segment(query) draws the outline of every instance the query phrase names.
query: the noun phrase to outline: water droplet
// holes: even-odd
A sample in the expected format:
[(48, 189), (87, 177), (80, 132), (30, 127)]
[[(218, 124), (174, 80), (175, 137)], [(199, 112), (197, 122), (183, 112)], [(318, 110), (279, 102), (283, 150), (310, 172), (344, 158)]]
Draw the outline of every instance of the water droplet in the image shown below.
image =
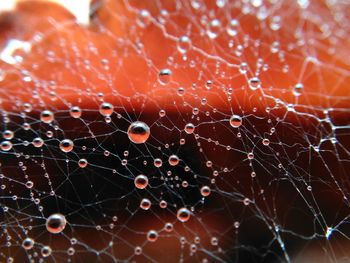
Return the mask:
[(1, 141), (0, 148), (2, 151), (10, 151), (12, 148), (12, 143), (9, 141), (3, 141), (2, 143)]
[(160, 71), (158, 75), (158, 79), (160, 84), (164, 85), (168, 84), (171, 80), (172, 75), (172, 71), (169, 69), (164, 69), (160, 70)]
[(207, 27), (207, 34), (210, 39), (214, 39), (217, 38), (218, 34), (220, 33), (221, 27), (221, 22), (217, 19), (213, 19), (215, 20), (210, 21)]
[(142, 253), (142, 248), (140, 246), (136, 246), (138, 247), (135, 247), (134, 252), (135, 255), (141, 255)]
[(33, 147), (39, 148), (43, 146), (44, 142), (42, 138), (38, 137), (36, 138), (34, 138), (32, 142), (32, 144), (35, 146)]
[(232, 115), (229, 121), (231, 126), (234, 128), (237, 128), (241, 126), (242, 124), (242, 117), (237, 115)]
[(165, 110), (160, 110), (159, 112), (159, 116), (162, 117), (164, 117), (166, 114)]
[(27, 181), (25, 184), (26, 188), (28, 189), (32, 189), (34, 185), (35, 184), (31, 181)]
[(247, 154), (247, 158), (250, 160), (254, 159), (254, 153), (251, 152)]
[(9, 140), (13, 139), (14, 135), (14, 132), (10, 130), (5, 130), (2, 134), (3, 138), (7, 140)]
[(166, 232), (171, 232), (173, 229), (173, 224), (168, 222), (168, 223), (165, 224), (164, 229)]
[(188, 134), (192, 134), (194, 132), (195, 128), (194, 124), (190, 123), (189, 123), (185, 125), (185, 132)]
[(87, 160), (83, 158), (84, 159), (80, 159), (78, 162), (78, 164), (80, 168), (84, 168), (88, 165), (88, 161)]
[(227, 34), (230, 36), (236, 36), (238, 32), (238, 28), (239, 24), (237, 20), (236, 19), (232, 19), (228, 24), (226, 30)]
[(281, 27), (281, 17), (279, 16), (273, 16), (270, 21), (270, 29), (274, 31), (276, 31), (280, 29)]
[(71, 108), (70, 111), (70, 116), (74, 118), (80, 118), (82, 114), (82, 113), (81, 109), (77, 106), (75, 106)]
[(191, 50), (191, 46), (192, 46), (190, 38), (186, 36), (183, 36), (179, 38), (178, 43), (178, 47), (177, 45), (179, 52), (184, 53), (186, 53), (190, 48)]
[(105, 102), (101, 104), (99, 110), (100, 114), (106, 117), (107, 117), (113, 114), (114, 109), (112, 104)]
[(65, 139), (61, 141), (59, 146), (62, 151), (67, 153), (73, 150), (74, 144), (70, 139)]
[(127, 133), (129, 138), (133, 143), (138, 144), (145, 143), (148, 139), (150, 135), (150, 130), (149, 126), (145, 123), (140, 121), (136, 121), (136, 122), (131, 123), (128, 129)]
[(148, 10), (143, 9), (141, 11), (140, 9), (138, 16), (137, 23), (139, 26), (144, 28), (145, 27), (149, 25), (151, 21), (151, 15)]
[(167, 207), (167, 202), (164, 200), (162, 200), (159, 202), (159, 206), (164, 209)]
[(177, 213), (177, 217), (179, 221), (184, 222), (188, 221), (190, 218), (191, 213), (190, 212), (187, 208), (180, 208)]
[(211, 191), (210, 187), (208, 186), (203, 186), (200, 191), (202, 196), (206, 197), (210, 195)]
[(66, 219), (64, 215), (57, 213), (56, 213), (49, 216), (46, 221), (46, 229), (51, 233), (55, 234), (60, 233), (65, 229), (66, 225)]
[(158, 168), (162, 166), (162, 160), (160, 158), (156, 158), (154, 161), (154, 166)]
[(26, 250), (29, 250), (33, 248), (35, 243), (33, 239), (28, 237), (24, 239), (22, 243), (22, 247)]
[(151, 242), (155, 242), (158, 238), (158, 235), (157, 231), (153, 230), (150, 230), (147, 234), (147, 240)]
[(263, 145), (268, 146), (270, 143), (269, 139), (265, 138), (264, 137), (263, 142), (262, 140)]
[(255, 90), (259, 88), (260, 88), (261, 84), (261, 80), (257, 77), (254, 77), (250, 78), (248, 82), (249, 84), (249, 86), (251, 90)]
[(169, 157), (168, 161), (171, 166), (176, 166), (179, 162), (179, 157), (176, 155), (173, 155), (169, 156)]
[(54, 119), (54, 115), (51, 111), (47, 110), (43, 110), (45, 111), (41, 112), (40, 118), (42, 122), (47, 123), (51, 123)]
[(149, 199), (145, 198), (143, 198), (140, 203), (140, 208), (142, 208), (144, 210), (149, 210), (151, 206), (151, 201)]
[(300, 96), (302, 94), (304, 87), (305, 86), (301, 83), (297, 83), (294, 87), (293, 90), (293, 94), (296, 96)]
[(141, 174), (141, 175), (136, 176), (134, 180), (134, 185), (135, 183), (136, 188), (141, 189), (143, 189), (147, 187), (148, 183), (148, 178), (144, 175)]
[(41, 255), (44, 257), (47, 257), (51, 255), (52, 251), (52, 250), (49, 246), (46, 246), (42, 247), (41, 251)]
[(246, 74), (248, 70), (248, 66), (247, 63), (243, 62), (240, 64), (240, 66), (239, 70), (241, 74)]

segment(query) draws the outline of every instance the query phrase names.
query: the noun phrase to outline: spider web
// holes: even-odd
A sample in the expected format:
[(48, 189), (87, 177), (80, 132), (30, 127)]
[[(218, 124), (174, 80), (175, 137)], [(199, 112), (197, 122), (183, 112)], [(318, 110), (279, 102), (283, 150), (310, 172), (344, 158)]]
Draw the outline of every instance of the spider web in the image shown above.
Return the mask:
[[(95, 1), (91, 6), (90, 24), (84, 27), (71, 18), (62, 18), (62, 12), (45, 14), (32, 11), (44, 3), (21, 4), (15, 13), (29, 23), (14, 26), (2, 41), (0, 94), (1, 102), (1, 197), (1, 240), (0, 257), (7, 262), (309, 262), (347, 262), (349, 258), (349, 148), (349, 52), (350, 6), (347, 1), (263, 1), (259, 0), (225, 1), (133, 1)], [(128, 127), (138, 120), (150, 126), (150, 136), (145, 143), (135, 144), (128, 137)], [(56, 212), (65, 216), (68, 225), (58, 234), (51, 234), (46, 227), (47, 218)], [(143, 190), (135, 187), (135, 179), (140, 173), (148, 177), (148, 184)], [(182, 222), (177, 214), (182, 207), (191, 212), (188, 221)], [(73, 150), (65, 152), (59, 144), (66, 139), (72, 140)], [(112, 105), (113, 114), (101, 114), (104, 102)], [(24, 239), (34, 240), (33, 248), (25, 249)]]

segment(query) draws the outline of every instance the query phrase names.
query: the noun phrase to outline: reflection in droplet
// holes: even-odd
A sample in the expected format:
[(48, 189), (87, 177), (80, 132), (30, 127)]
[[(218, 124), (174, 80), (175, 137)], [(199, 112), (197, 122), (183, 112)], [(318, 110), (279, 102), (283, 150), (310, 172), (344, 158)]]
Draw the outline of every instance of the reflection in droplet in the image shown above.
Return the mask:
[(232, 115), (229, 121), (231, 126), (234, 128), (237, 128), (241, 126), (242, 124), (242, 117), (238, 115)]
[(158, 79), (160, 84), (164, 85), (168, 84), (171, 80), (172, 75), (172, 71), (169, 69), (163, 69), (159, 71)]
[(177, 213), (177, 217), (179, 221), (184, 222), (188, 221), (190, 218), (191, 213), (190, 212), (187, 208), (180, 208)]
[(130, 140), (131, 141), (136, 144), (138, 144), (145, 143), (148, 139), (150, 135), (150, 130), (149, 126), (145, 123), (140, 121), (136, 121), (136, 122), (131, 123), (128, 129), (127, 133)]
[(56, 234), (61, 232), (65, 229), (66, 225), (66, 219), (64, 215), (57, 213), (49, 216), (46, 221), (46, 229), (51, 233)]
[(145, 175), (139, 174), (141, 175), (136, 176), (134, 181), (135, 187), (139, 189), (143, 189), (147, 187), (148, 183), (148, 179)]
[(59, 146), (62, 151), (67, 153), (73, 150), (74, 144), (70, 139), (65, 139), (61, 141)]

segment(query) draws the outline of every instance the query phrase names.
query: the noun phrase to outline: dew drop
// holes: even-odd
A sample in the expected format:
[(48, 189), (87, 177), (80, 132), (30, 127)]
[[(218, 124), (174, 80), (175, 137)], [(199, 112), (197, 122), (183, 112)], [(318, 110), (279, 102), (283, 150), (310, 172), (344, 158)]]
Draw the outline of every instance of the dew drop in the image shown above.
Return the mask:
[(251, 77), (253, 78), (250, 78), (248, 82), (249, 84), (249, 86), (251, 90), (255, 90), (259, 88), (260, 88), (261, 84), (261, 80), (260, 79), (256, 77)]
[(62, 151), (67, 153), (73, 150), (74, 144), (70, 139), (65, 139), (61, 141), (59, 146)]
[(87, 160), (83, 158), (84, 159), (80, 159), (78, 162), (78, 164), (80, 168), (84, 168), (88, 165), (88, 161)]
[(200, 191), (202, 196), (206, 197), (210, 195), (211, 191), (210, 187), (208, 186), (203, 186)]
[(44, 257), (47, 257), (51, 255), (52, 251), (52, 250), (49, 246), (46, 246), (42, 247), (41, 251), (41, 255)]
[(221, 27), (221, 22), (217, 19), (213, 19), (215, 20), (210, 21), (207, 27), (207, 34), (210, 39), (214, 39), (217, 38), (218, 34), (220, 33)]
[(154, 166), (158, 168), (162, 166), (162, 164), (163, 164), (161, 159), (160, 158), (156, 158), (154, 161)]
[(183, 36), (178, 39), (178, 45), (177, 45), (179, 52), (184, 53), (186, 53), (190, 48), (191, 50), (191, 46), (192, 46), (190, 38), (186, 36)]
[(148, 183), (148, 178), (144, 175), (141, 174), (141, 175), (136, 176), (134, 180), (134, 185), (135, 183), (136, 188), (141, 189), (145, 189), (147, 187)]
[(158, 235), (157, 231), (153, 230), (150, 230), (147, 234), (147, 240), (151, 242), (155, 242), (158, 238)]
[(7, 140), (9, 140), (13, 139), (14, 135), (14, 132), (10, 130), (5, 130), (2, 134), (3, 138)]
[(136, 246), (138, 247), (135, 247), (134, 252), (135, 255), (141, 255), (142, 253), (142, 248), (140, 246)]
[(264, 138), (262, 142), (264, 146), (268, 146), (270, 143), (269, 139), (265, 138)]
[(242, 117), (237, 115), (232, 115), (229, 121), (231, 126), (234, 128), (237, 128), (241, 126), (242, 124)]
[(159, 83), (163, 85), (167, 85), (171, 80), (172, 75), (172, 71), (169, 69), (163, 69), (159, 71), (158, 77)]
[(194, 132), (195, 128), (194, 124), (190, 123), (189, 123), (185, 125), (185, 132), (188, 134), (192, 134)]
[(137, 22), (139, 26), (144, 28), (145, 27), (149, 25), (151, 21), (151, 15), (148, 10), (143, 9), (139, 11)]
[(34, 185), (35, 184), (31, 181), (27, 181), (25, 184), (26, 188), (28, 189), (32, 189)]
[(169, 157), (168, 161), (171, 166), (176, 166), (179, 162), (179, 157), (176, 155), (173, 155), (169, 156)]
[(47, 110), (43, 110), (45, 111), (41, 112), (40, 119), (42, 122), (47, 123), (51, 123), (54, 119), (54, 115), (51, 111)]
[(300, 96), (302, 94), (304, 87), (305, 86), (301, 83), (298, 83), (294, 86), (293, 91), (294, 96)]
[(149, 126), (145, 123), (140, 121), (136, 121), (136, 122), (131, 123), (128, 129), (127, 133), (130, 140), (131, 141), (136, 144), (138, 144), (145, 143), (148, 139), (150, 135), (150, 130)]
[(101, 104), (99, 110), (100, 114), (106, 117), (107, 117), (113, 114), (114, 109), (112, 104), (105, 102)]
[(0, 148), (2, 151), (9, 151), (11, 150), (13, 145), (12, 144), (10, 141), (3, 141), (2, 143), (1, 141)]
[(248, 66), (247, 63), (243, 62), (240, 64), (239, 70), (241, 74), (246, 74), (248, 70)]
[(66, 219), (64, 215), (57, 213), (56, 213), (49, 216), (46, 221), (46, 229), (51, 233), (55, 234), (60, 233), (65, 229), (66, 225)]
[(75, 106), (71, 108), (70, 111), (70, 116), (74, 118), (80, 118), (82, 114), (82, 113), (81, 109), (77, 106)]
[(33, 239), (28, 237), (24, 239), (22, 243), (22, 247), (26, 250), (29, 250), (33, 248), (34, 247), (34, 243), (35, 243)]
[(144, 210), (149, 210), (151, 206), (151, 201), (149, 199), (145, 198), (143, 198), (140, 203), (140, 208), (142, 208)]
[(43, 146), (44, 142), (42, 138), (38, 137), (36, 138), (34, 138), (32, 142), (32, 144), (35, 146), (33, 147), (39, 148)]
[(187, 208), (180, 208), (177, 213), (177, 217), (179, 221), (184, 222), (188, 221), (190, 218), (191, 213), (190, 212)]
[(239, 24), (237, 20), (236, 19), (232, 19), (228, 24), (226, 30), (227, 34), (230, 36), (236, 36), (238, 32), (238, 26)]
[(168, 223), (165, 224), (164, 229), (166, 232), (171, 232), (173, 229), (173, 224), (168, 222)]

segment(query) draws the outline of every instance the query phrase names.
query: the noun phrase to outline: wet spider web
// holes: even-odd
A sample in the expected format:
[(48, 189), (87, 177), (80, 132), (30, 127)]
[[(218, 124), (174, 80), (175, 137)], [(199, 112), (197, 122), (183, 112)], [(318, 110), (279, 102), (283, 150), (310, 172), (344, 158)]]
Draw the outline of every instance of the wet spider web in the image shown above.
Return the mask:
[[(90, 25), (83, 26), (70, 19), (63, 20), (58, 16), (39, 19), (23, 7), (19, 12), (33, 24), (23, 34), (16, 31), (6, 41), (1, 53), (1, 168), (1, 240), (0, 257), (5, 262), (220, 262), (308, 262), (313, 259), (332, 262), (349, 260), (349, 148), (349, 61), (349, 4), (345, 1), (224, 1), (134, 1), (94, 1), (91, 7)], [(52, 214), (58, 221), (50, 223)]]

